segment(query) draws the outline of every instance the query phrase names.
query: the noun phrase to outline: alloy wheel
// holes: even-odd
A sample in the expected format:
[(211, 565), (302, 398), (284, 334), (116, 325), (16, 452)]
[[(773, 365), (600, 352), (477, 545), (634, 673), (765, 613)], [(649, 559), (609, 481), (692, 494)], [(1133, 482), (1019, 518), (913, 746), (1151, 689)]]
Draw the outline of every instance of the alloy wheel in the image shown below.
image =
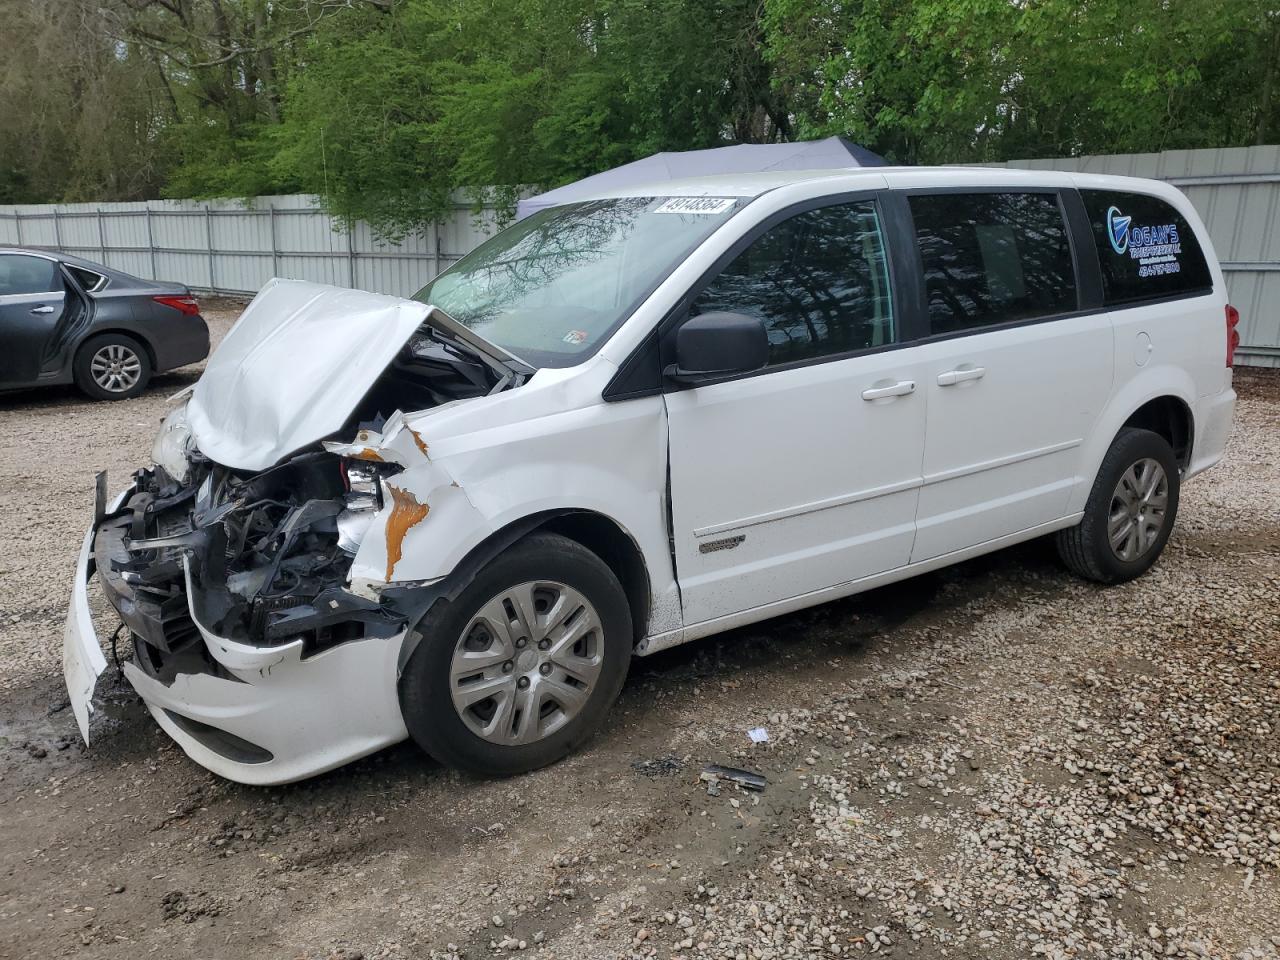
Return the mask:
[(90, 363), (90, 373), (95, 383), (103, 390), (112, 393), (126, 393), (136, 385), (141, 377), (142, 367), (141, 360), (133, 349), (123, 344), (116, 343), (104, 345), (93, 356)]

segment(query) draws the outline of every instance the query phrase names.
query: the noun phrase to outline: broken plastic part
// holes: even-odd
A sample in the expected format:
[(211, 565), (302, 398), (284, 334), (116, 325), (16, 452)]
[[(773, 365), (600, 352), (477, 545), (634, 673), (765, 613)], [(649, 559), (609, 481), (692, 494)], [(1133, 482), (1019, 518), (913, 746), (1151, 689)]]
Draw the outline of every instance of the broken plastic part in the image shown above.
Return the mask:
[(767, 778), (760, 774), (738, 768), (728, 767), (716, 764), (708, 764), (703, 769), (700, 779), (707, 781), (722, 779), (734, 782), (746, 789), (754, 791), (763, 791), (768, 783)]

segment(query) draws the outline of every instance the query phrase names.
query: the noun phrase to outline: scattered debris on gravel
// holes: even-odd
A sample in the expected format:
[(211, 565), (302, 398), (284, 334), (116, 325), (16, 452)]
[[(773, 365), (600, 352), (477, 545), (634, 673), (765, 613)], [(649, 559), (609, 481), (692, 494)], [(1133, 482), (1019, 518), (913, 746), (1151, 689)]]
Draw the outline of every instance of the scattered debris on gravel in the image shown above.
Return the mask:
[[(1280, 375), (1240, 371), (1238, 420), (1226, 463), (1185, 487), (1177, 528), (1163, 560), (1141, 581), (1106, 590), (1069, 577), (1043, 542), (636, 661), (612, 723), (585, 751), (552, 768), (508, 781), (481, 782), (440, 769), (407, 745), (289, 788), (250, 788), (222, 781), (186, 760), (123, 687), (115, 688), (90, 750), (80, 745), (60, 682), (61, 625), (72, 561), (90, 509), (93, 471), (107, 465), (117, 478), (145, 459), (165, 397), (195, 377), (182, 370), (133, 402), (97, 405), (57, 391), (0, 398), (0, 449), (8, 482), (0, 493), (7, 550), (0, 575), (0, 956), (240, 956), (348, 960), (499, 957), (748, 960), (873, 956), (1030, 958), (1280, 958)], [(712, 763), (766, 777), (762, 793), (706, 769)], [(233, 304), (208, 310), (218, 334), (235, 318)]]

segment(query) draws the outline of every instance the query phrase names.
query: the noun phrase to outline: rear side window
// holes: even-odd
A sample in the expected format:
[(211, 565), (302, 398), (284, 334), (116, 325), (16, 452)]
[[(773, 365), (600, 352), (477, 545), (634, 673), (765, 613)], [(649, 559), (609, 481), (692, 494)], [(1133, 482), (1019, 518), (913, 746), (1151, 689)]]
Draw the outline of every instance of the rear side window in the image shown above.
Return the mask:
[(689, 315), (726, 311), (758, 317), (765, 325), (770, 345), (769, 366), (874, 348), (893, 342), (894, 328), (885, 247), (874, 201), (830, 205), (800, 213), (772, 227), (735, 258), (694, 300)]
[(17, 254), (2, 254), (0, 258), (0, 295), (32, 294), (62, 291), (63, 287), (62, 282), (56, 271), (56, 264), (52, 261), (44, 258)]
[(912, 196), (909, 200), (923, 267), (931, 334), (942, 334), (1072, 312), (1077, 309), (1076, 279), (1066, 224), (1056, 193), (1012, 193), (930, 194)]
[(1101, 269), (1105, 305), (1112, 306), (1152, 299), (1199, 294), (1212, 289), (1212, 278), (1203, 251), (1194, 232), (1184, 217), (1170, 204), (1153, 196), (1125, 192), (1081, 190), (1081, 195), (1089, 218)]
[(94, 272), (81, 268), (68, 265), (67, 269), (81, 286), (87, 291), (92, 292), (98, 290), (101, 286), (105, 285), (105, 277)]

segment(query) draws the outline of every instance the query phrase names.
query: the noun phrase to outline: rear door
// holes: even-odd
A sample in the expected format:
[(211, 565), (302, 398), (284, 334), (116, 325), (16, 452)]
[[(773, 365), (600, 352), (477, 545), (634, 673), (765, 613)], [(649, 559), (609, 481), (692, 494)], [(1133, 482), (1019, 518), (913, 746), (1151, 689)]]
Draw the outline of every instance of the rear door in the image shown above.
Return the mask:
[(57, 262), (43, 257), (14, 253), (0, 253), (0, 352), (0, 387), (14, 387), (28, 385), (37, 381), (54, 342), (66, 305), (67, 296), (64, 280)]
[(760, 317), (769, 333), (770, 355), (766, 369), (731, 380), (667, 392), (672, 536), (686, 624), (699, 623), (901, 567), (911, 552), (925, 423), (924, 403), (918, 388), (922, 373), (912, 350), (898, 349), (898, 321), (879, 203), (869, 196), (773, 217), (689, 299), (687, 315), (724, 310)]
[(1057, 190), (1014, 189), (918, 192), (908, 197), (919, 257), (927, 323), (919, 346), (928, 411), (922, 485), (912, 562), (923, 561), (1053, 522), (1064, 516), (1069, 496), (1085, 467), (1082, 446), (1109, 397), (1114, 373), (1110, 318), (1080, 291), (1066, 203)]

